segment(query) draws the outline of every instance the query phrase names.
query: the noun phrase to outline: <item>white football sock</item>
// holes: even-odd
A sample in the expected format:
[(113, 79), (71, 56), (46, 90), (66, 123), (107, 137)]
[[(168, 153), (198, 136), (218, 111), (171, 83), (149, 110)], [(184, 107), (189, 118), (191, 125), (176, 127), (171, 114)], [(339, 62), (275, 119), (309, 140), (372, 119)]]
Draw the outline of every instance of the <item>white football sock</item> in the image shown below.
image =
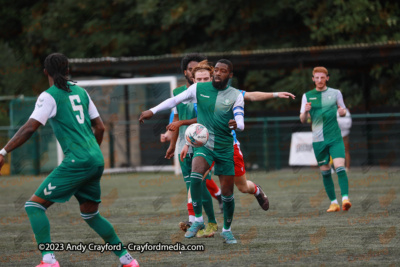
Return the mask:
[(223, 232), (230, 231), (231, 231), (231, 227), (228, 229), (223, 228), (222, 230)]
[(53, 264), (56, 263), (55, 255), (53, 253), (49, 253), (44, 255), (43, 256), (42, 262), (43, 261), (45, 263)]
[(121, 257), (120, 258), (120, 262), (122, 265), (126, 265), (132, 262), (133, 258), (129, 253), (127, 253)]
[(256, 189), (256, 193), (255, 191), (254, 195), (257, 196), (260, 194), (260, 191), (256, 184), (253, 183)]
[(349, 199), (348, 196), (343, 196), (342, 198), (342, 202), (344, 200), (348, 200)]
[(331, 204), (338, 204), (338, 202), (336, 198), (334, 201), (331, 201)]
[(195, 216), (193, 215), (189, 215), (189, 222), (190, 222), (194, 223), (195, 221)]
[(215, 196), (217, 196), (221, 195), (221, 189), (219, 189), (219, 190), (216, 194), (215, 192)]
[(204, 222), (203, 216), (199, 216), (201, 217), (195, 217), (195, 222)]

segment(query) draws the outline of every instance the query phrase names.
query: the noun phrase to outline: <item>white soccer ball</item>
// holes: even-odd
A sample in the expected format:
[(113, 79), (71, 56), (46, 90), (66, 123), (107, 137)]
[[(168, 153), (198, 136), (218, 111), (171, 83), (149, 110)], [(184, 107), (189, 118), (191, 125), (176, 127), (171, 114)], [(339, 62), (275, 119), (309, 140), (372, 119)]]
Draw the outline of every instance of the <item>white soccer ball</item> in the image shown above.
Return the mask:
[(197, 123), (193, 124), (192, 124), (186, 129), (185, 134), (186, 143), (194, 147), (200, 147), (204, 146), (207, 142), (209, 137), (209, 133), (207, 129), (204, 125)]

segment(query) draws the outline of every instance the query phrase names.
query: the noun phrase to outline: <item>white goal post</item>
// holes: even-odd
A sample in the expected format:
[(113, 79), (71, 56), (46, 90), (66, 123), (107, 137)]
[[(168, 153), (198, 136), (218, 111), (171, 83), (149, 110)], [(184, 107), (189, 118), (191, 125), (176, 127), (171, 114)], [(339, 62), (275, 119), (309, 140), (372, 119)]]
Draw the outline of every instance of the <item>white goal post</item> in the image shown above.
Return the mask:
[[(157, 77), (135, 78), (111, 79), (82, 80), (76, 82), (77, 85), (86, 89), (90, 87), (99, 86), (108, 86), (127, 85), (131, 85), (138, 84), (136, 85), (150, 84), (165, 83), (169, 83), (170, 87), (170, 96), (173, 96), (173, 91), (177, 86), (177, 78), (174, 76), (164, 76), (162, 77)], [(160, 170), (161, 166), (137, 166), (139, 167), (116, 168), (111, 168), (104, 171), (105, 173), (134, 172), (151, 172), (156, 170)], [(163, 166), (161, 170), (168, 171), (174, 171), (176, 175), (181, 173), (178, 157), (178, 153), (175, 153), (174, 160), (174, 166)], [(63, 153), (59, 144), (57, 144), (58, 165), (62, 162), (63, 158)]]

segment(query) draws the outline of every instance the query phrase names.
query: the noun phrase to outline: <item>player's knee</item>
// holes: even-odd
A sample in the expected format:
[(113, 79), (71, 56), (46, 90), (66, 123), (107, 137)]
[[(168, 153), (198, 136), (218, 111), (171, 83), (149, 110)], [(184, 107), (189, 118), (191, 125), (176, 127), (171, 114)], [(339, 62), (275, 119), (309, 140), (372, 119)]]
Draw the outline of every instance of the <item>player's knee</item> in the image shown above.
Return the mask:
[(87, 201), (80, 205), (80, 210), (82, 214), (91, 214), (99, 211), (98, 210), (99, 203), (92, 201)]

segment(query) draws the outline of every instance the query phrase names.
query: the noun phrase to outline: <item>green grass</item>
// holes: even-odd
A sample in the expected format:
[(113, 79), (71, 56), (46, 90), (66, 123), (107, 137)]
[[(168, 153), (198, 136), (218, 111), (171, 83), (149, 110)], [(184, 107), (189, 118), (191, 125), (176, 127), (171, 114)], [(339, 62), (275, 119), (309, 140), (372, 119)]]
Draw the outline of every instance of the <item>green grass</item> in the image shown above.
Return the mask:
[[(220, 236), (207, 239), (185, 239), (178, 227), (178, 222), (187, 219), (185, 186), (181, 178), (168, 173), (142, 174), (104, 175), (102, 182), (103, 203), (99, 211), (113, 224), (124, 243), (133, 242), (137, 244), (155, 243), (174, 244), (179, 241), (185, 244), (205, 244), (204, 252), (135, 252), (130, 253), (139, 260), (140, 266), (247, 266), (286, 265), (318, 266), (363, 265), (398, 266), (400, 261), (400, 195), (400, 171), (396, 169), (372, 169), (364, 173), (360, 170), (353, 170), (349, 173), (350, 185), (350, 199), (353, 205), (349, 212), (325, 213), (329, 205), (318, 171), (308, 168), (304, 168), (297, 171), (289, 170), (274, 172), (248, 172), (248, 179), (262, 185), (270, 200), (270, 210), (266, 212), (261, 209), (253, 196), (243, 194), (235, 190), (236, 209), (232, 229), (239, 243), (235, 245), (224, 245)], [(33, 238), (33, 234), (23, 206), (45, 177), (0, 177), (1, 236), (0, 245), (0, 266), (34, 266), (39, 263), (41, 258)], [(53, 205), (47, 212), (51, 225), (52, 242), (91, 243), (102, 243), (102, 241), (81, 219), (77, 201), (73, 198), (69, 203)], [(55, 255), (62, 266), (118, 266), (118, 260), (113, 253), (59, 251)], [(340, 192), (335, 173), (334, 178), (337, 195), (340, 199)], [(221, 228), (223, 223), (222, 215), (217, 213), (217, 219)], [(217, 212), (217, 201), (213, 204)]]

